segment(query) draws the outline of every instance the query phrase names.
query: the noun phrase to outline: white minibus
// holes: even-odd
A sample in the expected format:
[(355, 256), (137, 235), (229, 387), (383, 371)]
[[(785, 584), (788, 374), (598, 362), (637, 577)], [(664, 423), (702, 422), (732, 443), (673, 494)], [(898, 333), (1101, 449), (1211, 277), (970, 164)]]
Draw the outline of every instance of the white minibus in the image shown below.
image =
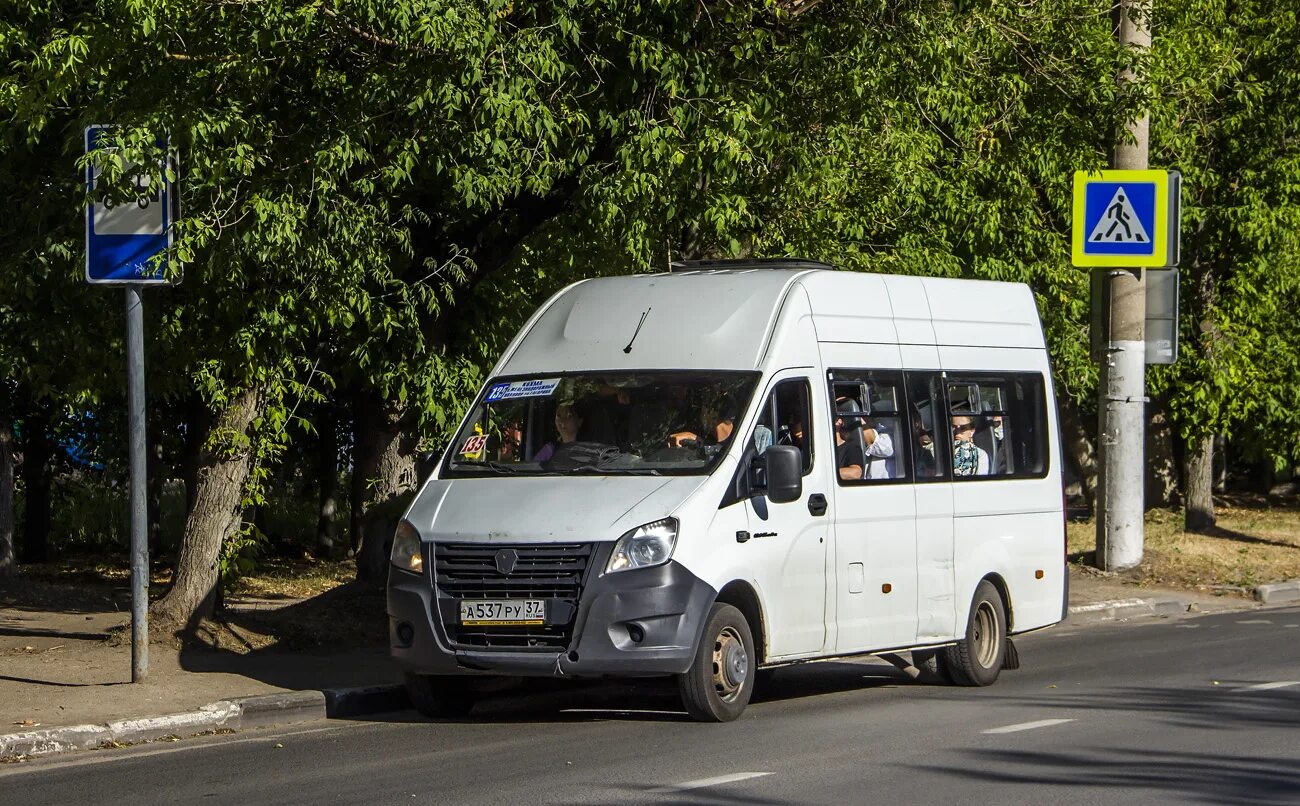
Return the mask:
[(678, 263), (673, 273), (586, 279), (559, 292), (531, 317), (507, 349), (394, 534), (387, 597), (392, 655), (403, 667), (412, 704), (428, 715), (462, 715), (475, 701), (475, 676), (675, 676), (687, 713), (704, 721), (732, 721), (746, 708), (759, 669), (829, 658), (879, 654), (918, 676), (982, 687), (1019, 662), (1009, 636), (1053, 625), (1064, 617), (1067, 586), (1060, 447), (1048, 353), (1031, 291), (1025, 284), (843, 272), (801, 259)]

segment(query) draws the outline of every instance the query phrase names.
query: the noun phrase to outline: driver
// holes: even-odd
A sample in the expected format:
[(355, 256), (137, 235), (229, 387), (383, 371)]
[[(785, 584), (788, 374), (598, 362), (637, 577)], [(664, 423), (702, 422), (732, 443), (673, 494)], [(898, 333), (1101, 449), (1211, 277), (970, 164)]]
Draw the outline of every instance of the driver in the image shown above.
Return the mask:
[(734, 432), (738, 406), (730, 395), (724, 395), (703, 411), (703, 421), (709, 425), (703, 429), (704, 437), (702, 441), (700, 433), (694, 430), (681, 430), (668, 434), (667, 443), (670, 448), (683, 448), (702, 447), (705, 453), (711, 455), (717, 453), (727, 442)]

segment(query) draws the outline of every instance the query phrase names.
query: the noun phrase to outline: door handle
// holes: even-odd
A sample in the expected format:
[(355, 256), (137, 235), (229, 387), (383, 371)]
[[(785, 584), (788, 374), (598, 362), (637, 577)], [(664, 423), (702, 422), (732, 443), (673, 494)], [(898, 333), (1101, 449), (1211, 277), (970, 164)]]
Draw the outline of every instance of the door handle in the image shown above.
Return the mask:
[(814, 516), (823, 516), (827, 512), (828, 504), (826, 497), (822, 494), (818, 493), (814, 493), (809, 496), (807, 504), (809, 512)]

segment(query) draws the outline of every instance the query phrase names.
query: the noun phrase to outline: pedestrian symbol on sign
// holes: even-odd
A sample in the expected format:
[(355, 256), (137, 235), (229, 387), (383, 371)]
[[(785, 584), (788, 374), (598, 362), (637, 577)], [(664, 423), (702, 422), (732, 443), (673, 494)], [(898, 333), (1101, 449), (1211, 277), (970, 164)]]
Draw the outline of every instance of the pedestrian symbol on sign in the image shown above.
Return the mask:
[(1163, 268), (1177, 265), (1179, 257), (1179, 202), (1181, 179), (1177, 171), (1147, 170), (1108, 170), (1096, 172), (1077, 171), (1074, 176), (1071, 240), (1071, 262), (1077, 266), (1137, 268)]
[(1090, 242), (1133, 243), (1149, 243), (1150, 239), (1123, 186), (1119, 186), (1116, 190), (1111, 200), (1107, 205), (1105, 214), (1099, 219), (1088, 238)]

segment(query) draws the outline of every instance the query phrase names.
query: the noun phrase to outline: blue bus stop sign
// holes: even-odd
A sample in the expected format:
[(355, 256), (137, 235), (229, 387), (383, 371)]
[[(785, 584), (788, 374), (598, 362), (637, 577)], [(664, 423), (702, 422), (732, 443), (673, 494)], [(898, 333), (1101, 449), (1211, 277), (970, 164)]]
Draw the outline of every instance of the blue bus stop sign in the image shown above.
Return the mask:
[[(86, 280), (93, 284), (166, 284), (164, 260), (152, 260), (172, 245), (172, 235), (174, 188), (165, 179), (160, 185), (143, 176), (137, 181), (134, 201), (116, 202), (98, 187), (98, 170), (88, 165), (85, 180), (90, 199), (86, 211)], [(98, 150), (112, 126), (88, 126), (85, 131), (85, 148), (87, 153)]]

